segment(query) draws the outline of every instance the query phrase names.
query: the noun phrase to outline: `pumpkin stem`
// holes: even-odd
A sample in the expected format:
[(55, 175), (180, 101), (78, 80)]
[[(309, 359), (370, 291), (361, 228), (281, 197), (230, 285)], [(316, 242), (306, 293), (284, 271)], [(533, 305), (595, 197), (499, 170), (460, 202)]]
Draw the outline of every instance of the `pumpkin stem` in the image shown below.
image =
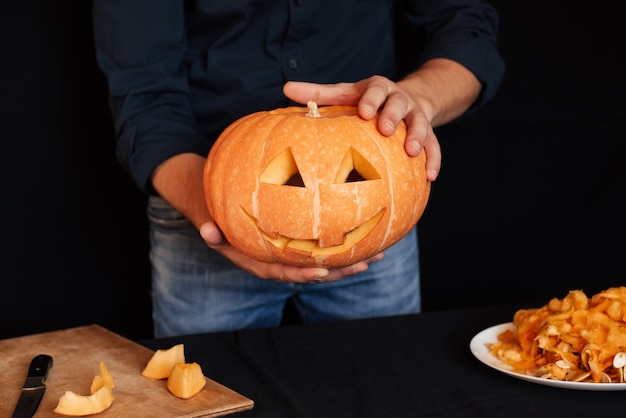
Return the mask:
[(308, 110), (305, 116), (319, 118), (320, 114), (317, 105), (315, 101), (309, 100), (307, 103), (307, 108)]

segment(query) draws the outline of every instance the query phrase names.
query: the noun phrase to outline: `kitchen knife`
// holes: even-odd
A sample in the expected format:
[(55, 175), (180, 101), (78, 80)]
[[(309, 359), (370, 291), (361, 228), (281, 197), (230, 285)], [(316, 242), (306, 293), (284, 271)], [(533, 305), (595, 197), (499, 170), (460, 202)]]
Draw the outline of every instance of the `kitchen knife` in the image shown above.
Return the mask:
[(44, 394), (46, 387), (44, 383), (47, 377), (49, 369), (52, 367), (53, 361), (51, 356), (44, 354), (40, 354), (32, 359), (29, 367), (28, 374), (24, 383), (21, 394), (13, 414), (13, 418), (31, 418), (37, 409)]

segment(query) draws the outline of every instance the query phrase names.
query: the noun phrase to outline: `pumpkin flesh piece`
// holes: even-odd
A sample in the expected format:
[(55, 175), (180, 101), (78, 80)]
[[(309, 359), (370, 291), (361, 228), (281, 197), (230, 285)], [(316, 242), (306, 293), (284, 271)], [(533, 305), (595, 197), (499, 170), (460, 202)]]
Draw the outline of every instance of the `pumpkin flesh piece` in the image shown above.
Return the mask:
[(70, 416), (83, 416), (101, 413), (110, 407), (114, 399), (111, 389), (106, 384), (99, 388), (99, 389), (89, 396), (80, 395), (71, 391), (67, 391), (61, 396), (57, 405), (53, 412), (61, 415)]
[(185, 362), (184, 349), (184, 344), (178, 344), (166, 349), (160, 349), (155, 352), (141, 373), (143, 377), (159, 380), (168, 378), (175, 364)]
[(206, 384), (206, 379), (199, 364), (194, 362), (195, 363), (177, 363), (172, 370), (167, 382), (168, 390), (176, 397), (184, 399), (189, 399), (201, 391)]

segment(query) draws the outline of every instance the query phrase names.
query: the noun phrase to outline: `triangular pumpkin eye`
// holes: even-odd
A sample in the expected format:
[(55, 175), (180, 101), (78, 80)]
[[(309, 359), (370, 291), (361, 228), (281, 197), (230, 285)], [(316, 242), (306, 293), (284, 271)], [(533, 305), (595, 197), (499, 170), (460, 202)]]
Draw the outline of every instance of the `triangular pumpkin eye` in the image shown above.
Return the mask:
[(300, 187), (305, 187), (304, 183), (294, 158), (289, 148), (287, 148), (271, 160), (260, 177), (260, 181), (263, 183), (279, 185), (284, 185)]
[(335, 181), (337, 184), (342, 183), (363, 181), (370, 180), (376, 180), (381, 178), (379, 174), (372, 164), (364, 157), (353, 148), (352, 147), (348, 149), (339, 168)]

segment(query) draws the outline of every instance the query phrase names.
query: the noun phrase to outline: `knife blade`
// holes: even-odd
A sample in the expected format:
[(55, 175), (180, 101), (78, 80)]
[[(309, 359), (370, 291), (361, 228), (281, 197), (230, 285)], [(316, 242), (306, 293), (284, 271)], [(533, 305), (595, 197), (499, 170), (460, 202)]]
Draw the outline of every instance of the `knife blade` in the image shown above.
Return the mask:
[(52, 367), (53, 361), (51, 356), (45, 354), (41, 354), (34, 357), (31, 361), (26, 379), (22, 388), (22, 391), (14, 412), (13, 418), (31, 418), (36, 411), (45, 392), (46, 387), (44, 383), (47, 377), (50, 368)]

